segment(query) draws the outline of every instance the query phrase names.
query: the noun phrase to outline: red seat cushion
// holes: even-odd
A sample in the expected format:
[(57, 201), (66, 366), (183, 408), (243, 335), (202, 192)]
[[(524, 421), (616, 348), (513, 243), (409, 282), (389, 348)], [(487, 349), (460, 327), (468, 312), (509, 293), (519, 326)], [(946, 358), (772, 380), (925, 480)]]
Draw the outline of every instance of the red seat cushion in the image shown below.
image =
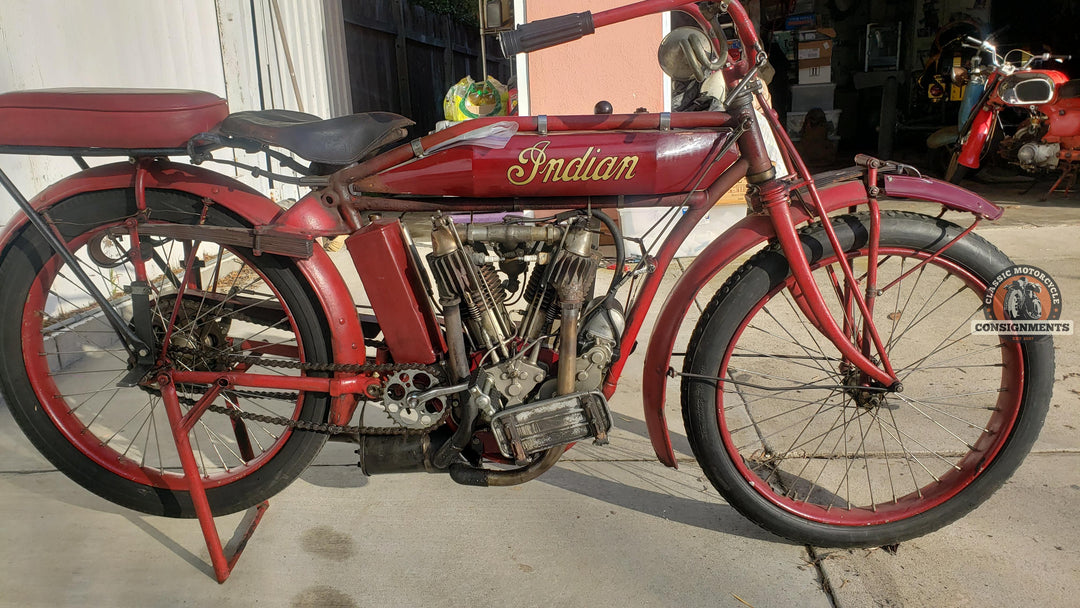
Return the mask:
[(226, 101), (210, 93), (199, 91), (152, 89), (79, 89), (73, 88), (23, 91), (0, 94), (0, 146), (132, 149), (181, 149), (193, 135), (210, 130), (229, 114)]

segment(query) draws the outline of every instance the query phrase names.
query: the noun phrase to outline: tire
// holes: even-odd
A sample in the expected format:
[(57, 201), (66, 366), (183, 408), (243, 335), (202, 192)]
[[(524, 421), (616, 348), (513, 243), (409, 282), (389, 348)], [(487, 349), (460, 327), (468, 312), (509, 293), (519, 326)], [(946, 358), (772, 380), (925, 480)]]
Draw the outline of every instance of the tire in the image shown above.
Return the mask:
[(950, 183), (958, 185), (972, 173), (972, 169), (959, 163), (960, 148), (958, 146), (952, 153), (944, 173), (944, 179)]
[[(904, 386), (903, 392), (882, 395), (836, 388), (860, 385), (858, 375), (845, 369), (834, 346), (809, 326), (785, 288), (793, 282), (786, 259), (776, 245), (759, 252), (731, 276), (704, 311), (689, 344), (682, 386), (684, 422), (693, 452), (709, 479), (732, 506), (765, 529), (800, 543), (830, 547), (883, 546), (922, 535), (955, 521), (985, 500), (1014, 472), (1035, 441), (1048, 409), (1054, 377), (1052, 340), (1045, 336), (1025, 343), (970, 333), (970, 320), (982, 319), (981, 295), (994, 276), (1012, 263), (1005, 255), (976, 235), (970, 235), (877, 298), (874, 313), (877, 327)], [(881, 219), (880, 289), (961, 232), (954, 224), (915, 214), (887, 211)], [(840, 294), (829, 281), (826, 267), (836, 258), (819, 223), (801, 231), (803, 246), (835, 314), (840, 314)], [(833, 220), (841, 245), (851, 256), (861, 255), (868, 238), (868, 215), (841, 216)], [(854, 271), (860, 276), (867, 267), (855, 260)]]
[[(8, 312), (0, 321), (0, 384), (13, 416), (33, 444), (64, 474), (94, 493), (117, 504), (148, 514), (175, 517), (195, 517), (163, 405), (154, 386), (116, 387), (128, 366), (128, 355), (91, 300), (33, 227), (27, 226), (13, 240), (0, 263), (0, 307)], [(242, 371), (237, 365), (206, 356), (216, 348), (259, 357), (247, 371), (269, 373), (261, 364), (271, 358), (329, 363), (329, 332), (305, 280), (289, 259), (203, 242), (190, 244), (201, 261), (202, 296), (191, 286), (178, 307), (176, 283), (183, 282), (184, 241), (144, 236), (140, 238), (145, 257), (159, 256), (146, 262), (151, 281), (151, 311), (158, 350), (173, 309), (177, 311), (170, 345), (191, 350), (168, 353), (177, 368)], [(327, 437), (248, 420), (238, 431), (227, 416), (207, 411), (189, 434), (213, 514), (220, 515), (247, 509), (285, 488), (319, 452)], [(131, 189), (80, 194), (57, 204), (47, 212), (94, 282), (128, 319), (132, 308), (123, 294), (133, 274), (128, 233), (122, 222), (137, 213)], [(329, 404), (326, 394), (280, 392), (268, 397), (237, 389), (220, 393), (214, 404), (321, 423), (327, 419)], [(199, 199), (171, 191), (147, 191), (149, 218), (154, 223), (196, 223), (203, 212), (209, 225), (244, 227), (245, 223), (216, 207), (205, 207)], [(182, 409), (194, 404), (207, 387), (179, 386)]]

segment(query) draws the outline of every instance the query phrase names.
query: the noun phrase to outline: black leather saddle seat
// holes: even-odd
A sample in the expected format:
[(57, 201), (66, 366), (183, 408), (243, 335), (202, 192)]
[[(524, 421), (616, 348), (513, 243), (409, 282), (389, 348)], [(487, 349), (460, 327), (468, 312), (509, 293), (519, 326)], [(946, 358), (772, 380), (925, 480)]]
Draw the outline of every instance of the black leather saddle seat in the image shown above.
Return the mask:
[(1076, 79), (1068, 81), (1059, 88), (1059, 97), (1064, 99), (1073, 98), (1080, 98), (1080, 80)]
[(382, 147), (406, 137), (406, 127), (415, 124), (411, 120), (395, 114), (384, 112), (359, 113), (325, 120), (313, 115), (289, 110), (263, 110), (232, 113), (222, 121), (217, 129), (220, 134), (231, 137), (256, 141), (261, 144), (283, 148), (309, 161), (334, 165), (347, 165), (362, 159)]

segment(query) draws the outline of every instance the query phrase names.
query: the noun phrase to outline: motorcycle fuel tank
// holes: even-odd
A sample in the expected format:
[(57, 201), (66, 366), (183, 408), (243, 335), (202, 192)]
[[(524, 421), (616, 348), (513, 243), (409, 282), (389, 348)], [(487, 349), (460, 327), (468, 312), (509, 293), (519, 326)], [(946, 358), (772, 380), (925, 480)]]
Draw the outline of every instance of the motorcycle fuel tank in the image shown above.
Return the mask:
[(532, 132), (516, 133), (500, 148), (465, 145), (437, 151), (389, 169), (355, 184), (356, 189), (364, 192), (417, 195), (445, 195), (465, 197), (542, 197), (635, 194), (671, 194), (706, 187), (737, 160), (738, 154), (733, 147), (714, 163), (709, 164), (732, 135), (727, 127), (705, 130), (569, 132), (536, 133)]

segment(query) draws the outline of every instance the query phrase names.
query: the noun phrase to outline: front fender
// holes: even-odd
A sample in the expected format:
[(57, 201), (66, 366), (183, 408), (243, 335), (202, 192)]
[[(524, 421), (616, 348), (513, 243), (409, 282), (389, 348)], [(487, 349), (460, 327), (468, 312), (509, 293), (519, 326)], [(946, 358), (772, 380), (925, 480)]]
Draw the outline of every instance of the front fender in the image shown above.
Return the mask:
[[(286, 217), (279, 206), (255, 190), (229, 177), (197, 166), (168, 162), (155, 162), (147, 167), (144, 182), (146, 189), (175, 190), (211, 200), (255, 226), (277, 223), (313, 233), (332, 231), (341, 222), (313, 196), (306, 197), (291, 208)], [(311, 258), (297, 260), (297, 266), (310, 285), (330, 326), (334, 361), (338, 363), (363, 363), (366, 358), (360, 324), (352, 297), (337, 268), (321, 248), (315, 247)], [(72, 196), (87, 192), (134, 188), (137, 165), (121, 162), (96, 167), (74, 174), (48, 187), (30, 201), (32, 208), (42, 211)], [(28, 222), (26, 215), (20, 212), (11, 219), (0, 235), (0, 260), (5, 255), (14, 237)], [(347, 424), (348, 406), (338, 399), (331, 421), (337, 424)]]
[(958, 164), (974, 169), (980, 168), (980, 164), (984, 149), (988, 145), (997, 115), (993, 111), (981, 110), (972, 121), (971, 127), (962, 145), (958, 160)]
[[(677, 468), (678, 464), (672, 446), (665, 414), (666, 383), (678, 332), (697, 294), (724, 268), (742, 255), (773, 238), (774, 234), (769, 217), (763, 213), (745, 217), (721, 235), (702, 251), (684, 272), (667, 297), (656, 320), (647, 348), (642, 379), (644, 415), (651, 443), (659, 460), (669, 467)], [(993, 220), (1003, 215), (1002, 209), (979, 196), (952, 184), (929, 178), (889, 175), (885, 179), (885, 193), (891, 197), (939, 203), (950, 209), (968, 212)], [(819, 190), (825, 209), (829, 213), (869, 202), (864, 180), (855, 180), (833, 184)], [(800, 205), (792, 205), (790, 211), (794, 224), (799, 225), (812, 219)]]

